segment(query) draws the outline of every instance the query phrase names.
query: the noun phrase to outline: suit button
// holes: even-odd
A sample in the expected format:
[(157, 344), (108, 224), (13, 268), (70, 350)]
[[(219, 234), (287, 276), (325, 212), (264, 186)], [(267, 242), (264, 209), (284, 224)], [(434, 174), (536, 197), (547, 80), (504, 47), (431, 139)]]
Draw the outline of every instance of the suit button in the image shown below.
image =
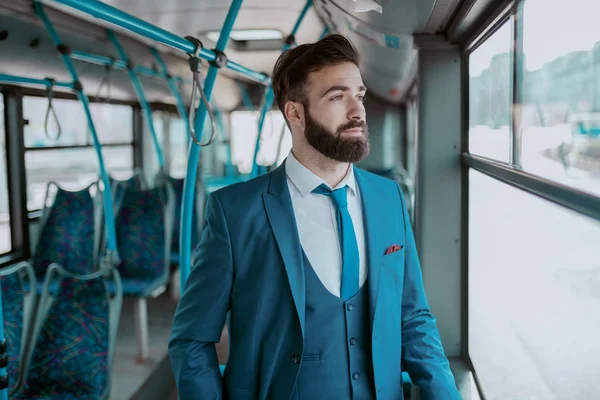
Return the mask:
[(350, 303), (350, 304), (347, 305), (347, 309), (348, 311), (352, 311), (354, 307), (354, 305)]
[(351, 345), (355, 345), (357, 341), (356, 338), (352, 338), (351, 337), (350, 342)]
[(291, 358), (293, 363), (298, 364), (300, 364), (300, 355), (296, 353), (293, 353)]
[(355, 372), (352, 376), (354, 380), (358, 380), (360, 375), (358, 374), (360, 373)]

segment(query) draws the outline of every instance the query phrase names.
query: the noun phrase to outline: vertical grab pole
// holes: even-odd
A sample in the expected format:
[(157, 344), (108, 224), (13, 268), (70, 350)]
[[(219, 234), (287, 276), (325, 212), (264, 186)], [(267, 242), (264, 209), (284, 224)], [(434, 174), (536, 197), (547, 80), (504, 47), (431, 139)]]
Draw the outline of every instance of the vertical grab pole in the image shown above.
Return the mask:
[[(260, 139), (261, 139), (266, 114), (271, 107), (274, 99), (274, 95), (272, 85), (271, 85), (266, 88), (266, 92), (263, 104), (262, 105), (258, 125), (258, 133), (253, 158), (251, 177), (256, 177), (259, 173), (259, 167), (257, 163), (257, 157), (259, 150)], [(282, 53), (291, 48), (293, 42), (293, 38), (296, 34), (304, 18), (312, 4), (312, 0), (307, 0), (307, 1), (298, 18), (288, 39), (282, 49)]]
[(8, 400), (8, 388), (9, 384), (8, 379), (9, 379), (6, 367), (8, 363), (7, 345), (4, 331), (3, 318), (2, 291), (2, 286), (0, 280), (0, 360), (2, 366), (0, 369), (0, 400)]
[(103, 159), (101, 147), (97, 134), (90, 110), (88, 98), (87, 98), (79, 81), (77, 72), (70, 58), (70, 51), (62, 42), (45, 12), (42, 3), (36, 0), (34, 3), (35, 11), (42, 20), (55, 46), (56, 46), (67, 69), (70, 73), (74, 82), (74, 87), (78, 98), (83, 105), (89, 127), (98, 159), (101, 178), (105, 189), (102, 191), (108, 242), (107, 247), (107, 252), (105, 260), (113, 265), (118, 264), (118, 256), (116, 240), (115, 222), (110, 183)]
[(128, 57), (115, 34), (112, 30), (107, 30), (107, 34), (109, 39), (113, 44), (122, 61), (126, 63), (126, 69), (135, 91), (145, 117), (146, 122), (152, 136), (160, 170), (164, 171), (164, 157), (154, 126), (151, 109), (145, 97), (142, 85), (132, 66)]
[(180, 92), (177, 86), (176, 82), (176, 78), (169, 75), (167, 66), (162, 57), (156, 48), (152, 47), (151, 49), (152, 53), (158, 64), (161, 71), (162, 76), (167, 80), (169, 88), (172, 94), (176, 100), (176, 105), (178, 112), (180, 116), (183, 120), (185, 124), (188, 135), (190, 134), (191, 128), (186, 108)]
[[(189, 274), (191, 261), (191, 240), (192, 216), (194, 200), (194, 191), (197, 174), (198, 161), (200, 152), (200, 148), (193, 140), (190, 143), (186, 177), (184, 183), (184, 190), (180, 225), (181, 229), (180, 254), (181, 290), (184, 290), (186, 281)], [(243, 0), (233, 0), (227, 15), (216, 46), (217, 50), (224, 52), (228, 42), (230, 34), (242, 4)], [(207, 100), (210, 101), (214, 85), (219, 68), (211, 63), (204, 84), (204, 90)], [(201, 102), (196, 115), (195, 124), (195, 132), (200, 142), (202, 134), (207, 112), (205, 105)]]

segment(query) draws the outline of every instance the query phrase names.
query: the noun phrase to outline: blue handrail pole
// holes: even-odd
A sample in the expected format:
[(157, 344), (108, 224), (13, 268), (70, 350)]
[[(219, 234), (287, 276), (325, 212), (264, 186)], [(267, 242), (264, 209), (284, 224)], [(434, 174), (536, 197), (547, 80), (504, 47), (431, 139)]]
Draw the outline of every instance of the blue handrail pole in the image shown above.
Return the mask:
[[(61, 57), (66, 67), (72, 76), (77, 96), (83, 105), (89, 128), (97, 155), (99, 163), (99, 169), (104, 188), (102, 192), (108, 243), (107, 244), (108, 252), (107, 256), (114, 260), (118, 258), (116, 239), (115, 222), (112, 198), (111, 188), (107, 172), (104, 163), (101, 147), (90, 110), (88, 99), (81, 87), (77, 72), (69, 56), (66, 52), (62, 52)], [(58, 49), (62, 42), (45, 12), (42, 3), (34, 0), (34, 5), (36, 12), (43, 22), (52, 39), (54, 44)]]
[[(128, 64), (122, 60), (115, 60), (110, 57), (93, 54), (77, 50), (71, 50), (71, 57), (72, 59), (86, 62), (103, 66), (110, 66), (117, 69), (124, 70), (128, 69)], [(162, 74), (149, 67), (138, 65), (131, 65), (131, 67), (136, 74), (145, 76), (151, 78), (158, 78), (162, 77)]]
[[(0, 343), (4, 343), (3, 349), (6, 349), (6, 344), (5, 340), (6, 340), (4, 331), (3, 320), (3, 316), (2, 293), (2, 286), (0, 280)], [(0, 400), (8, 400), (8, 387), (6, 388), (0, 389)], [(6, 376), (8, 379), (12, 378), (7, 376), (7, 371), (6, 367), (0, 368), (0, 380)]]
[(329, 34), (329, 27), (325, 27), (325, 28), (320, 37), (319, 40), (323, 39), (323, 38)]
[[(124, 12), (112, 6), (97, 0), (55, 0), (56, 3), (62, 4), (123, 28), (145, 37), (182, 51), (188, 54), (193, 54), (195, 50), (195, 44), (187, 40), (138, 18)], [(264, 85), (270, 85), (270, 78), (264, 74), (253, 71), (239, 64), (232, 61), (227, 61), (226, 68), (239, 73), (243, 75), (247, 78)], [(210, 62), (215, 61), (216, 55), (214, 51), (203, 48), (200, 51), (199, 57)]]
[[(193, 141), (190, 143), (186, 177), (184, 183), (184, 187), (180, 227), (181, 231), (180, 252), (180, 262), (181, 290), (184, 290), (186, 281), (189, 274), (191, 261), (191, 240), (192, 218), (195, 191), (194, 190), (197, 177), (198, 162), (200, 151), (200, 147)], [(224, 52), (227, 46), (232, 29), (242, 4), (243, 0), (233, 0), (222, 28), (216, 47), (217, 50)], [(211, 64), (204, 82), (204, 91), (208, 102), (210, 100), (219, 68)], [(195, 131), (200, 142), (202, 135), (207, 112), (205, 105), (201, 102), (196, 115), (195, 124)]]
[(16, 76), (5, 74), (0, 74), (0, 82), (4, 83), (25, 84), (42, 85), (48, 87), (54, 86), (59, 87), (63, 87), (67, 88), (74, 89), (74, 84), (71, 82), (52, 82), (49, 78), (39, 79), (24, 77)]
[[(264, 101), (262, 106), (258, 124), (258, 133), (253, 158), (251, 177), (256, 177), (261, 169), (257, 163), (257, 158), (260, 147), (259, 145), (267, 112), (271, 109), (274, 98), (272, 86), (270, 85), (266, 90)], [(290, 35), (295, 37), (299, 28), (308, 11), (312, 5), (312, 0), (308, 0), (301, 12), (294, 26)], [(283, 53), (291, 47), (291, 42), (286, 42), (282, 49)], [(285, 110), (281, 110), (282, 114)]]
[(167, 66), (159, 52), (155, 47), (151, 48), (152, 53), (158, 64), (160, 71), (162, 77), (167, 80), (168, 85), (170, 90), (172, 94), (176, 100), (176, 105), (178, 112), (184, 123), (186, 127), (186, 131), (190, 136), (191, 129), (187, 112), (182, 96), (177, 86), (176, 81), (177, 78), (169, 75)]
[[(127, 72), (131, 81), (141, 107), (153, 140), (154, 145), (158, 160), (158, 163), (161, 171), (164, 171), (164, 157), (154, 126), (152, 118), (152, 111), (146, 99), (141, 82), (132, 68), (127, 68)], [(127, 55), (113, 31), (107, 29), (107, 34), (109, 39), (113, 44), (121, 60), (125, 62), (128, 66), (129, 62), (129, 59)]]

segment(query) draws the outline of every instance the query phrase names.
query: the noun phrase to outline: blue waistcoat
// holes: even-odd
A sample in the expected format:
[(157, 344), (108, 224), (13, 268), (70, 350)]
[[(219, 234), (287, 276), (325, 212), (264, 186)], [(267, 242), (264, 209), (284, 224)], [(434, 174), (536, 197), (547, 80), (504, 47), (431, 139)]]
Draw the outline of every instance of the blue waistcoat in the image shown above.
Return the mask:
[(303, 259), (306, 284), (306, 330), (303, 354), (295, 389), (297, 400), (313, 400), (342, 399), (365, 400), (375, 399), (374, 390), (369, 317), (368, 285), (364, 284), (357, 294), (346, 301), (334, 295), (325, 288), (314, 271), (304, 252)]

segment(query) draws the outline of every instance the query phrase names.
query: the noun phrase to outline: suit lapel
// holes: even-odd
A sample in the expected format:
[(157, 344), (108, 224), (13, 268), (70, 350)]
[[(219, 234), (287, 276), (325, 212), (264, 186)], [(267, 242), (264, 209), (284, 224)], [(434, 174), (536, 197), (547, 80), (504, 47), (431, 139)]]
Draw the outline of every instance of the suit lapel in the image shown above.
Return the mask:
[(381, 258), (385, 250), (384, 225), (385, 215), (378, 201), (377, 187), (369, 180), (367, 175), (359, 169), (355, 168), (355, 176), (360, 192), (363, 214), (363, 219), (369, 268), (368, 277), (370, 308), (370, 321), (372, 329), (374, 319), (378, 294), (381, 268)]
[(301, 247), (291, 198), (287, 184), (287, 178), (284, 163), (271, 173), (268, 193), (263, 193), (263, 200), (268, 219), (284, 263), (303, 335), (305, 322), (305, 278), (303, 268)]

